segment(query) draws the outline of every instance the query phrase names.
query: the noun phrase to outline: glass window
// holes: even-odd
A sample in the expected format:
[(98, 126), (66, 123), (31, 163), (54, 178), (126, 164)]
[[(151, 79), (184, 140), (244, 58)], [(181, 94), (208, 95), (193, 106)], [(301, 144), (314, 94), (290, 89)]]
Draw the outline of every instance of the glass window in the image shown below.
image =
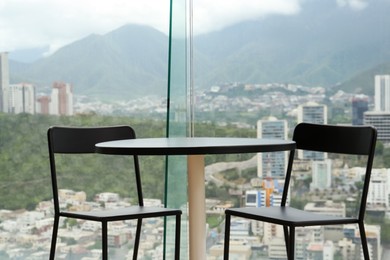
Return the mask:
[[(53, 211), (46, 131), (51, 125), (82, 126), (129, 125), (134, 127), (138, 137), (166, 136), (167, 86), (170, 1), (126, 1), (122, 0), (106, 1), (10, 1), (0, 1), (0, 85), (1, 89), (0, 120), (1, 129), (0, 138), (0, 253), (0, 259), (48, 259), (53, 219)], [(65, 207), (77, 210), (128, 205), (137, 201), (130, 184), (131, 170), (126, 180), (125, 163), (119, 158), (105, 158), (105, 163), (97, 165), (90, 157), (81, 157), (67, 164), (80, 168), (78, 172), (70, 172), (70, 167), (65, 167), (61, 181), (61, 194)], [(98, 257), (100, 253), (100, 230), (96, 223), (70, 220), (63, 220), (60, 225), (57, 253), (57, 258), (78, 259), (85, 257)], [(144, 194), (148, 204), (164, 205), (165, 158), (143, 156), (140, 160), (143, 176)], [(133, 252), (134, 222), (112, 224), (110, 228), (110, 258), (124, 259)], [(163, 251), (162, 230), (164, 225), (162, 220), (145, 221), (143, 240), (148, 240), (151, 246), (141, 250), (145, 258), (156, 259), (161, 258)], [(102, 182), (98, 185), (91, 185), (92, 181), (98, 179)], [(92, 172), (92, 176), (85, 173)]]
[[(314, 120), (321, 123), (340, 124), (372, 124), (380, 130), (374, 176), (367, 207), (370, 213), (367, 218), (373, 257), (378, 260), (382, 249), (387, 259), (389, 239), (385, 234), (389, 226), (386, 215), (389, 205), (388, 175), (389, 163), (389, 107), (390, 39), (389, 0), (340, 0), (216, 1), (195, 0), (149, 1), (45, 1), (2, 0), (0, 4), (0, 82), (1, 86), (0, 143), (0, 258), (47, 258), (51, 233), (52, 209), (46, 137), (46, 129), (52, 125), (86, 126), (128, 124), (134, 127), (139, 137), (168, 136), (220, 136), (290, 138), (294, 126), (301, 121)], [(206, 167), (213, 170), (217, 162), (219, 167), (206, 178), (207, 212), (207, 255), (221, 255), (223, 210), (227, 206), (244, 206), (246, 195), (259, 194), (257, 203), (268, 205), (279, 202), (281, 170), (285, 165), (286, 155), (206, 155)], [(347, 214), (352, 214), (356, 198), (348, 195), (360, 188), (360, 170), (322, 154), (313, 154), (320, 162), (310, 164), (306, 154), (300, 154), (298, 172), (294, 179), (298, 192), (316, 196), (328, 189), (335, 196), (331, 200), (344, 202)], [(185, 161), (180, 157), (168, 158), (168, 173), (165, 177), (165, 158), (143, 157), (141, 161), (145, 196), (178, 207), (186, 201)], [(92, 205), (99, 206), (116, 199), (131, 201), (132, 197), (121, 178), (102, 178), (107, 194), (97, 194), (98, 186), (83, 190), (73, 183), (65, 197), (77, 204), (74, 197), (83, 198)], [(336, 228), (333, 232), (342, 232), (343, 240), (331, 240), (320, 230), (310, 230), (312, 242), (321, 244), (326, 252), (346, 260), (360, 248), (354, 227)], [(284, 247), (279, 240), (264, 241), (266, 228), (260, 224), (237, 222), (240, 234), (248, 234), (252, 249), (246, 253), (253, 258), (284, 254)], [(61, 237), (62, 252), (74, 258), (99, 254), (99, 239), (89, 240), (84, 237), (71, 238)], [(80, 230), (100, 234), (93, 225), (69, 221), (62, 226), (65, 235)], [(110, 251), (122, 257), (131, 251), (132, 241), (119, 235), (120, 247), (112, 247)], [(145, 249), (145, 257), (160, 258), (163, 250), (159, 242), (154, 249)], [(301, 195), (290, 202), (304, 208), (307, 197)], [(148, 238), (161, 236), (159, 227)], [(274, 227), (270, 227), (274, 236), (280, 235)], [(168, 192), (180, 189), (180, 196)], [(103, 168), (94, 170), (101, 177)], [(161, 186), (162, 180), (167, 181), (168, 187)], [(180, 171), (181, 179), (172, 178)], [(278, 164), (274, 167), (269, 167), (271, 161)], [(234, 161), (238, 167), (230, 167)], [(299, 252), (305, 254), (305, 246)]]
[[(334, 124), (374, 124), (380, 131), (378, 145), (382, 151), (376, 157), (376, 168), (389, 167), (384, 159), (388, 151), (388, 128), (386, 123), (389, 112), (386, 108), (389, 70), (389, 54), (390, 31), (386, 29), (390, 22), (385, 10), (390, 7), (389, 1), (353, 1), (345, 0), (323, 1), (211, 1), (193, 0), (193, 78), (195, 101), (195, 136), (243, 136), (277, 138), (290, 138), (295, 125), (301, 121)], [(264, 195), (262, 205), (280, 203), (279, 195), (282, 187), (279, 174), (285, 168), (287, 156), (280, 154), (271, 155), (252, 155), (207, 156), (206, 161), (210, 167), (221, 164), (206, 182), (207, 197), (219, 206), (231, 201), (234, 206), (246, 206), (254, 191)], [(355, 200), (351, 193), (360, 186), (359, 176), (352, 165), (321, 154), (299, 154), (300, 158), (294, 188), (298, 190), (291, 197), (295, 206), (304, 207), (311, 194), (327, 191), (333, 196), (325, 197), (333, 202)], [(264, 258), (284, 252), (284, 245), (283, 232), (276, 232), (271, 241), (267, 234), (269, 228), (260, 224), (248, 223), (245, 236), (233, 235), (237, 242), (250, 246), (250, 250), (241, 253), (241, 257), (247, 253), (253, 259)], [(385, 213), (388, 206), (371, 206), (367, 218), (367, 228), (371, 230), (373, 251), (371, 257), (380, 259), (382, 247), (390, 242), (383, 235), (387, 227), (386, 217), (373, 217)], [(331, 250), (331, 254), (346, 259), (360, 249), (359, 240), (352, 236), (340, 240), (329, 237), (329, 232), (324, 232), (320, 239), (311, 239), (310, 244), (320, 244), (325, 251)], [(223, 221), (216, 223), (212, 221), (215, 216), (208, 214), (209, 234), (219, 233), (218, 240), (210, 236), (209, 255), (222, 256)], [(381, 204), (379, 197), (387, 200), (389, 193), (372, 195)], [(229, 169), (227, 162), (241, 163), (241, 167)], [(337, 227), (341, 238), (348, 227)], [(305, 258), (305, 247), (301, 247), (300, 257)], [(344, 202), (349, 215), (351, 203)], [(382, 185), (386, 186), (390, 179), (382, 179)], [(312, 164), (307, 162), (310, 157), (318, 161)]]

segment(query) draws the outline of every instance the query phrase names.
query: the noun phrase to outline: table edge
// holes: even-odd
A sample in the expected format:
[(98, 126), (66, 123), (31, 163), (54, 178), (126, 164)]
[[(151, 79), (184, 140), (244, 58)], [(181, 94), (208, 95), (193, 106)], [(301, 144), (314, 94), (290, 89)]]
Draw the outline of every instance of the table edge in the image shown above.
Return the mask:
[(190, 155), (213, 154), (228, 154), (251, 153), (277, 152), (294, 150), (296, 147), (296, 142), (289, 140), (281, 140), (284, 142), (280, 144), (249, 145), (245, 145), (245, 144), (241, 146), (237, 145), (233, 146), (210, 146), (188, 147), (152, 147), (154, 148), (146, 147), (102, 147), (96, 146), (95, 151), (102, 154), (130, 155)]

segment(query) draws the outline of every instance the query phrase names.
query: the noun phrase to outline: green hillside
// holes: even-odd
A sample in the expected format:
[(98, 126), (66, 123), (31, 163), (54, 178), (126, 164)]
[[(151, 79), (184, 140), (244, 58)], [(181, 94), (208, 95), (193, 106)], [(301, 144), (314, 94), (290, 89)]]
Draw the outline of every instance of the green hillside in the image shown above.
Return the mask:
[[(81, 115), (70, 117), (47, 116), (22, 114), (14, 115), (0, 113), (0, 124), (3, 128), (0, 132), (0, 209), (19, 209), (24, 208), (33, 209), (38, 202), (52, 199), (46, 131), (51, 125), (84, 126), (131, 125), (135, 130), (138, 138), (155, 137), (165, 137), (165, 122), (142, 118), (138, 119), (126, 117), (115, 117), (91, 115)], [(72, 189), (78, 191), (82, 190), (86, 192), (90, 200), (99, 191), (118, 192), (121, 196), (134, 198), (135, 194), (133, 185), (134, 181), (128, 173), (132, 166), (128, 156), (122, 156), (99, 155), (100, 161), (96, 161), (90, 156), (79, 156), (74, 160), (61, 159), (58, 163), (61, 168), (59, 172), (59, 187)], [(163, 156), (141, 156), (140, 161), (144, 193), (147, 198), (163, 198), (164, 190), (163, 182), (164, 178), (165, 160)], [(256, 131), (236, 128), (232, 126), (224, 127), (203, 124), (197, 126), (197, 132), (200, 137), (212, 129), (215, 136), (254, 136)], [(238, 155), (220, 155), (205, 159), (208, 164), (214, 161), (236, 160)], [(91, 185), (97, 178), (100, 185)], [(76, 166), (77, 171), (73, 170), (72, 166)]]
[[(46, 133), (49, 126), (53, 125), (84, 126), (114, 125), (131, 124), (142, 137), (153, 136), (164, 136), (164, 122), (144, 121), (138, 121), (123, 117), (77, 116), (73, 117), (35, 116), (25, 114), (15, 115), (0, 114), (0, 122), (2, 129), (0, 133), (0, 198), (0, 208), (5, 209), (34, 208), (37, 202), (52, 199)], [(100, 189), (119, 193), (123, 196), (130, 196), (134, 195), (128, 191), (133, 180), (128, 178), (123, 170), (130, 168), (128, 158), (123, 158), (108, 156), (103, 162), (98, 163), (89, 158), (79, 158), (75, 161), (72, 161), (70, 165), (77, 165), (78, 172), (67, 172), (67, 177), (60, 177), (61, 187), (77, 190), (85, 190), (90, 198)], [(161, 169), (163, 169), (163, 158), (145, 158), (141, 161), (144, 174), (145, 195), (162, 198), (163, 190), (161, 183), (164, 175)], [(101, 181), (101, 186), (90, 185), (96, 178)], [(65, 166), (64, 171), (70, 169)], [(92, 173), (87, 175), (86, 171)]]
[(388, 62), (375, 67), (369, 70), (364, 71), (360, 73), (359, 73), (350, 79), (342, 83), (338, 88), (351, 93), (362, 93), (373, 97), (375, 88), (374, 85), (374, 79), (375, 75), (390, 74), (390, 62)]

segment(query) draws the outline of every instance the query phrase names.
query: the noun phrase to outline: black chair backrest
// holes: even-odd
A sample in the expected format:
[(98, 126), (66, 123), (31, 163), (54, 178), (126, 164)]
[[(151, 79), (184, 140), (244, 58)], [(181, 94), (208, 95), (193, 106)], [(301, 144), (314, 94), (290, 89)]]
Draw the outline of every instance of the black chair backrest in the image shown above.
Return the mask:
[(101, 127), (81, 128), (65, 127), (53, 126), (48, 130), (48, 134), (49, 148), (54, 153), (95, 153), (95, 144), (100, 142), (117, 140), (124, 139), (132, 139), (136, 138), (134, 130), (128, 126)]
[[(294, 130), (293, 139), (296, 143), (296, 148), (298, 149), (322, 152), (356, 155), (362, 155), (367, 156), (366, 170), (364, 180), (359, 211), (359, 221), (363, 221), (364, 217), (368, 192), (375, 151), (375, 146), (377, 138), (377, 130), (371, 126), (347, 126), (325, 125), (306, 123), (299, 123)], [(295, 152), (293, 150), (290, 154), (283, 193), (281, 205), (285, 207), (287, 199), (289, 184), (290, 181)]]
[[(47, 133), (48, 139), (49, 152), (52, 184), (55, 211), (59, 212), (59, 207), (58, 190), (55, 157), (55, 153), (62, 154), (70, 154), (95, 153), (95, 143), (125, 139), (136, 139), (135, 131), (129, 126), (96, 127), (87, 127), (83, 128), (75, 127), (70, 127), (54, 126), (49, 128)], [(139, 205), (143, 206), (143, 199), (138, 157), (133, 155), (134, 161), (135, 173), (138, 195)]]
[(297, 149), (334, 153), (362, 155), (369, 155), (373, 150), (375, 146), (376, 136), (376, 130), (370, 126), (345, 126), (325, 125), (321, 125), (305, 123), (301, 123), (295, 127), (293, 139), (297, 145)]

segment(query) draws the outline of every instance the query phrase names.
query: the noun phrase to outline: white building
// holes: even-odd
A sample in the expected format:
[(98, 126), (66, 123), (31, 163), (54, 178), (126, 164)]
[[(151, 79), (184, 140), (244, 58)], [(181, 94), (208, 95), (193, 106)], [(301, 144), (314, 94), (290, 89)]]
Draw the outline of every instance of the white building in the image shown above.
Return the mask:
[(312, 161), (312, 182), (310, 186), (310, 190), (318, 189), (322, 190), (327, 189), (331, 187), (332, 175), (332, 161), (329, 159), (327, 159), (323, 161)]
[(8, 95), (8, 99), (7, 103), (8, 105), (7, 112), (15, 114), (24, 113), (35, 114), (36, 101), (35, 100), (35, 86), (31, 84), (25, 83), (21, 83), (17, 84), (10, 84), (7, 91)]
[(120, 198), (119, 194), (110, 192), (103, 192), (105, 193), (100, 193), (95, 196), (95, 201), (100, 202), (117, 202), (121, 199)]
[(4, 53), (0, 53), (0, 111), (7, 112), (8, 112), (8, 97), (9, 77), (9, 72), (8, 53), (6, 52), (2, 52)]
[[(258, 177), (262, 178), (269, 177), (279, 179), (284, 179), (286, 169), (288, 160), (288, 152), (274, 152), (270, 153), (258, 153)], [(259, 120), (257, 123), (257, 137), (260, 138), (279, 139), (286, 140), (288, 136), (287, 137), (288, 126), (286, 120), (278, 120), (274, 117), (270, 117), (264, 120)]]
[(378, 140), (380, 140), (386, 142), (390, 142), (390, 111), (369, 111), (364, 113), (364, 124), (371, 125), (372, 125), (377, 129), (378, 133)]
[(341, 203), (337, 203), (332, 201), (324, 201), (322, 202), (311, 202), (306, 204), (304, 208), (305, 211), (317, 213), (321, 214), (325, 214), (334, 216), (345, 217), (346, 215), (346, 208), (345, 203), (339, 202)]
[(72, 190), (66, 189), (60, 189), (59, 188), (58, 193), (60, 204), (63, 204), (68, 205), (66, 204), (75, 205), (79, 205), (84, 203), (85, 201), (86, 203), (86, 193), (83, 191), (76, 192)]
[(90, 231), (95, 232), (99, 230), (100, 228), (101, 230), (101, 223), (96, 221), (84, 221), (81, 225), (81, 230), (86, 231)]
[[(327, 118), (328, 114), (326, 105), (321, 105), (314, 102), (310, 102), (305, 104), (298, 107), (297, 120), (297, 124), (304, 122), (308, 123), (321, 124), (327, 124)], [(298, 159), (304, 159), (323, 160), (326, 158), (326, 154), (321, 152), (307, 151), (298, 150)]]
[(327, 122), (327, 116), (328, 114), (326, 105), (321, 105), (317, 103), (313, 102), (310, 102), (305, 104), (298, 107), (297, 122), (299, 123), (303, 122), (321, 124), (326, 124)]
[(263, 224), (263, 243), (267, 245), (269, 245), (272, 241), (276, 242), (275, 238), (276, 239), (283, 239), (284, 241), (284, 235), (283, 226), (281, 225), (277, 225), (272, 223), (266, 222), (262, 222)]
[(378, 210), (383, 209), (381, 210), (386, 210), (390, 205), (389, 201), (390, 189), (390, 183), (389, 179), (390, 169), (373, 169), (371, 174), (369, 190), (367, 198), (367, 205), (368, 209), (373, 210), (377, 209)]
[(38, 220), (42, 220), (45, 217), (43, 212), (29, 211), (27, 211), (20, 215), (20, 216), (17, 220), (18, 227), (21, 233), (25, 233), (26, 234), (31, 233), (34, 228), (36, 227), (36, 223)]
[(250, 223), (249, 220), (240, 218), (232, 218), (230, 228), (230, 233), (232, 237), (237, 236), (249, 236), (250, 227)]
[(273, 238), (269, 243), (268, 251), (268, 255), (269, 259), (286, 259), (287, 256), (286, 251), (285, 242), (284, 238), (279, 237), (277, 238)]
[(323, 252), (323, 260), (332, 260), (334, 259), (335, 247), (333, 242), (331, 241), (327, 241), (324, 243)]
[(356, 255), (355, 253), (356, 247), (360, 246), (361, 245), (357, 245), (350, 239), (344, 238), (338, 242), (338, 247), (342, 257), (342, 259), (349, 260), (354, 260), (356, 259)]
[(376, 127), (378, 132), (378, 140), (386, 142), (390, 142), (390, 75), (375, 75), (375, 106), (374, 111), (369, 111), (364, 113), (363, 123), (368, 125), (372, 125)]
[(376, 75), (375, 78), (375, 111), (390, 112), (390, 75)]
[[(335, 216), (344, 217), (346, 216), (346, 205), (344, 202), (323, 201), (319, 202), (309, 203), (305, 205), (304, 210), (310, 212)], [(342, 226), (338, 225), (325, 225), (324, 228), (324, 240), (330, 240), (336, 243), (338, 241), (344, 237)]]

